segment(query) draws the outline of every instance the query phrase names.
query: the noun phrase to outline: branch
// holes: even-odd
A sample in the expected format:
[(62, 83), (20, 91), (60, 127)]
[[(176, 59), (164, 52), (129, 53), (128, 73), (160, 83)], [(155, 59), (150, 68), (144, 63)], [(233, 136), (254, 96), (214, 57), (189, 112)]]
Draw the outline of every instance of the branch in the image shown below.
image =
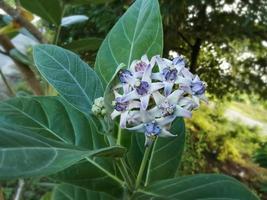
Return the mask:
[(40, 43), (44, 43), (46, 42), (44, 38), (43, 37), (42, 33), (31, 23), (21, 15), (19, 11), (13, 8), (7, 4), (2, 0), (0, 0), (0, 8), (1, 8), (9, 15), (19, 24), (23, 27), (25, 27)]
[(20, 200), (21, 198), (20, 199), (22, 191), (25, 184), (24, 180), (23, 179), (19, 179), (18, 185), (14, 199), (15, 200)]
[(8, 56), (10, 55), (8, 53), (1, 50), (0, 49), (0, 54), (2, 54)]
[(34, 72), (26, 65), (10, 56), (9, 52), (16, 47), (14, 47), (14, 46), (8, 37), (0, 34), (0, 43), (16, 65), (17, 65), (18, 68), (24, 76), (24, 77), (28, 84), (32, 89), (36, 95), (40, 95), (42, 94), (42, 90), (40, 84), (40, 83), (37, 79)]
[[(0, 68), (0, 75), (7, 89), (10, 96), (16, 96), (15, 93), (9, 83), (2, 71)], [(0, 199), (1, 200), (1, 197)]]

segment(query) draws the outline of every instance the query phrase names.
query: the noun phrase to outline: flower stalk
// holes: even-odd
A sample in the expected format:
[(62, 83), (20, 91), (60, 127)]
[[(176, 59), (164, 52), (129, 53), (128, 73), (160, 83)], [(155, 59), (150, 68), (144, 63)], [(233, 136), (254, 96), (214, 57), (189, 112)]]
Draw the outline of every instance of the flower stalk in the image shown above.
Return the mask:
[(139, 170), (135, 185), (135, 186), (136, 191), (139, 187), (142, 181), (142, 179), (144, 172), (145, 169), (148, 161), (149, 159), (150, 152), (153, 145), (152, 144), (148, 146), (145, 149), (145, 150), (141, 164)]

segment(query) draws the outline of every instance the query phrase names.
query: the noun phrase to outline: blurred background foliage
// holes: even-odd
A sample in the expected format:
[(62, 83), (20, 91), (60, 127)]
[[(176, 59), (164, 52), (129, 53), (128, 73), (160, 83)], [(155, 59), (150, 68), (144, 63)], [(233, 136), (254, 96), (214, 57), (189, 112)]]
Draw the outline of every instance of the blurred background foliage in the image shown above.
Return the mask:
[[(240, 180), (256, 191), (263, 199), (267, 199), (267, 92), (267, 0), (159, 0), (161, 8), (164, 31), (164, 57), (174, 57), (177, 53), (184, 56), (191, 71), (198, 74), (208, 85), (207, 91), (211, 102), (207, 105), (202, 105), (200, 109), (195, 112), (192, 119), (187, 120), (187, 136), (185, 152), (179, 173), (180, 175), (209, 172), (215, 172), (228, 174)], [(111, 28), (131, 4), (132, 0), (0, 0), (0, 9), (3, 1), (14, 9), (23, 8), (28, 11), (20, 10), (20, 13), (27, 17), (27, 12), (34, 14), (36, 19), (31, 22), (39, 29), (42, 37), (39, 42), (56, 44), (76, 52), (93, 67), (97, 51), (102, 41)], [(22, 199), (33, 200), (40, 199), (51, 187), (46, 179), (30, 179), (25, 181)], [(2, 54), (9, 56), (18, 63), (24, 63), (35, 75), (40, 84), (44, 94), (56, 94), (38, 75), (32, 63), (30, 45), (23, 58), (19, 53), (15, 58), (13, 53), (3, 51)], [(14, 24), (14, 19), (7, 20), (6, 14), (0, 14), (0, 36), (4, 35), (11, 39), (18, 33), (25, 33), (24, 27), (19, 24)], [(20, 78), (11, 84), (16, 95), (28, 95), (34, 93), (26, 79)], [(2, 183), (5, 199), (12, 199), (16, 191), (17, 181)], [(61, 18), (79, 14), (88, 18), (68, 25), (61, 24)]]

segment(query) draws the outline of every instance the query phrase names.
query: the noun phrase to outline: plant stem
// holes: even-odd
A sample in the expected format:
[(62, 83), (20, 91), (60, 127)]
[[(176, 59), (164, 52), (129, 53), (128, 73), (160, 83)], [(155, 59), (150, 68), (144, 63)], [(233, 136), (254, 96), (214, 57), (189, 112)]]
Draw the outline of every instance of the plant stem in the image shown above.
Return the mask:
[(11, 96), (15, 96), (15, 93), (9, 83), (2, 71), (0, 68), (0, 74), (3, 81), (7, 88), (9, 93)]
[(117, 140), (116, 144), (119, 145), (121, 144), (121, 133), (122, 135), (121, 129), (122, 128), (118, 127), (118, 131)]
[(141, 183), (143, 175), (147, 162), (148, 161), (151, 148), (153, 146), (152, 144), (150, 145), (149, 146), (145, 148), (145, 150), (141, 165), (139, 169), (138, 175), (136, 180), (135, 189), (138, 189)]
[(132, 190), (134, 186), (133, 182), (130, 176), (129, 177), (129, 173), (128, 173), (125, 161), (122, 158), (118, 160), (117, 165), (123, 177), (127, 184), (129, 189)]
[(112, 179), (119, 183), (122, 187), (123, 186), (125, 185), (123, 181), (114, 175), (112, 174), (107, 170), (97, 163), (90, 158), (88, 157), (87, 156), (86, 160), (95, 166), (102, 171), (108, 176)]

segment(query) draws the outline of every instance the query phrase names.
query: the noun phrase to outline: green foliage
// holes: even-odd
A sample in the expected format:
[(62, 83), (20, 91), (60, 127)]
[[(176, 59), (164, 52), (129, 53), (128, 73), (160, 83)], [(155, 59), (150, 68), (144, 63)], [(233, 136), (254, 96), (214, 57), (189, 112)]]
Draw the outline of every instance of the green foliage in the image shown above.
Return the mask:
[(103, 39), (97, 38), (89, 37), (87, 38), (82, 39), (78, 40), (75, 40), (65, 45), (63, 45), (63, 47), (72, 51), (77, 52), (91, 51), (95, 51), (100, 47), (102, 40)]
[(26, 9), (30, 11), (51, 23), (57, 25), (57, 26), (60, 25), (63, 11), (62, 2), (59, 0), (20, 0), (22, 6)]
[(94, 71), (74, 53), (52, 45), (42, 45), (38, 46), (35, 46), (33, 50), (33, 54), (35, 62), (37, 68), (43, 76), (63, 97), (67, 101), (75, 107), (87, 115), (91, 114), (91, 108), (94, 100), (98, 97), (103, 96), (103, 88), (101, 83), (98, 77)]
[(96, 70), (98, 74), (101, 78), (104, 85), (106, 85), (112, 77), (115, 72), (117, 67), (123, 62), (128, 68), (134, 59), (139, 58), (146, 53), (150, 58), (152, 55), (161, 54), (162, 52), (163, 46), (162, 42), (163, 38), (162, 24), (160, 14), (159, 6), (157, 0), (145, 1), (141, 0), (137, 0), (127, 11), (114, 26), (105, 39), (102, 44), (98, 52), (96, 62)]
[(188, 132), (186, 142), (186, 150), (181, 168), (182, 174), (193, 174), (199, 171), (205, 171), (211, 167), (207, 159), (211, 159), (223, 163), (229, 161), (241, 164), (246, 164), (252, 156), (256, 150), (264, 140), (263, 138), (259, 136), (257, 128), (249, 127), (239, 123), (227, 120), (223, 115), (225, 108), (227, 105), (216, 102), (216, 106), (212, 103), (208, 106), (203, 105), (199, 110), (195, 112), (192, 120), (187, 121), (188, 127)]
[(111, 196), (104, 193), (97, 192), (83, 189), (83, 188), (72, 186), (73, 185), (61, 184), (63, 185), (59, 185), (56, 187), (54, 189), (52, 197), (53, 200), (65, 200), (66, 198), (70, 200), (86, 200), (90, 199), (97, 200), (111, 200), (115, 199)]
[(248, 189), (239, 184), (235, 179), (226, 176), (220, 175), (210, 174), (200, 175), (202, 174), (194, 176), (180, 177), (172, 179), (160, 181), (155, 183), (148, 187), (144, 190), (140, 190), (136, 195), (136, 199), (146, 199), (150, 198), (167, 199), (184, 199), (188, 200), (203, 199), (207, 200), (220, 198), (221, 199), (240, 199), (255, 200), (258, 198), (251, 193)]

